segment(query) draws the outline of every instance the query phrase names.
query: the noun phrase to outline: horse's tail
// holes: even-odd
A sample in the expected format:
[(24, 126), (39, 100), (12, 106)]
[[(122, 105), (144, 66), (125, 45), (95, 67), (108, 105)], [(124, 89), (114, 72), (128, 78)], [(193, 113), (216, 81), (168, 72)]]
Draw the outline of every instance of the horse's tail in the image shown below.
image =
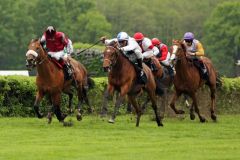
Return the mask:
[(93, 89), (95, 87), (95, 83), (94, 80), (89, 76), (91, 75), (87, 75), (87, 82), (89, 89)]

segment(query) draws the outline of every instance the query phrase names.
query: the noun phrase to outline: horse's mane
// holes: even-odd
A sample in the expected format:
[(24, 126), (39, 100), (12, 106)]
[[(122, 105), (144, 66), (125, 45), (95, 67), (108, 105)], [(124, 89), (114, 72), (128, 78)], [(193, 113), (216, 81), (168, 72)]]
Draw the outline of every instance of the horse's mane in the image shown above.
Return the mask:
[(40, 40), (40, 38), (35, 38), (30, 41), (32, 42), (36, 42)]

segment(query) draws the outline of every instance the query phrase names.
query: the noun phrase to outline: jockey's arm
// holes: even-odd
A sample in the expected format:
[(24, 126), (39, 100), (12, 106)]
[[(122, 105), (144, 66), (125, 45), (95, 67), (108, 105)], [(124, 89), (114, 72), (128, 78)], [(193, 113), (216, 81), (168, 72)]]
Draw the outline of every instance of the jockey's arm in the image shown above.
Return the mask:
[(204, 56), (204, 50), (202, 45), (199, 41), (197, 44), (197, 51), (195, 52), (196, 56)]
[(168, 54), (168, 48), (164, 46), (161, 48), (161, 53), (162, 53), (161, 57), (158, 59), (161, 61), (165, 60)]
[(159, 53), (159, 50), (155, 45), (153, 48), (153, 53), (156, 57)]
[(145, 57), (147, 59), (152, 57), (153, 55), (154, 57), (153, 51), (151, 50), (147, 51), (142, 53), (144, 59)]
[(40, 44), (42, 45), (43, 49), (47, 51), (46, 40), (45, 34), (44, 36), (43, 34), (40, 40)]
[(115, 38), (111, 39), (108, 39), (104, 40), (104, 44), (107, 45), (109, 45), (114, 42), (117, 42), (117, 39)]
[(64, 45), (66, 47), (68, 43), (68, 39), (66, 37), (64, 33), (62, 35), (62, 42)]
[(134, 41), (133, 40), (129, 40), (128, 43), (128, 45), (121, 48), (124, 52), (126, 52), (134, 50), (137, 48), (138, 48), (138, 44)]

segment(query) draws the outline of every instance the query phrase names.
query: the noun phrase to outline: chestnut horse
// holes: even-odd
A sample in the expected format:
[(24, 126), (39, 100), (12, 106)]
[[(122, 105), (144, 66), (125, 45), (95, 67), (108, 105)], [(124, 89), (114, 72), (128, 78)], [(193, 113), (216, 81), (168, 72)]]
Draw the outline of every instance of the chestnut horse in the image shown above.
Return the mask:
[[(49, 95), (51, 102), (53, 106), (53, 110), (56, 116), (59, 121), (64, 121), (66, 114), (62, 113), (60, 108), (61, 98), (61, 93), (63, 92), (69, 95), (69, 109), (71, 109), (73, 94), (71, 88), (71, 84), (77, 89), (78, 99), (78, 108), (77, 119), (81, 121), (81, 105), (84, 100), (89, 106), (89, 102), (87, 97), (86, 88), (88, 86), (88, 82), (89, 78), (87, 76), (87, 72), (84, 66), (80, 63), (72, 58), (68, 57), (69, 62), (73, 69), (73, 76), (74, 78), (67, 81), (64, 80), (64, 75), (62, 69), (53, 62), (48, 56), (46, 52), (41, 45), (39, 38), (31, 41), (28, 47), (28, 50), (26, 54), (26, 61), (27, 61), (26, 65), (28, 69), (33, 69), (36, 65), (37, 71), (36, 83), (37, 87), (37, 93), (34, 105), (34, 109), (39, 119), (44, 115), (40, 113), (39, 109), (39, 105), (44, 95)], [(52, 117), (51, 111), (49, 112), (47, 118), (48, 116), (48, 123), (51, 123)]]
[[(118, 91), (120, 94), (117, 99), (115, 106), (114, 113), (112, 116), (113, 120), (115, 118), (116, 111), (119, 107), (125, 96), (127, 95), (129, 101), (135, 109), (136, 110), (137, 118), (136, 124), (137, 128), (139, 125), (141, 114), (142, 114), (141, 109), (137, 101), (136, 100), (137, 95), (143, 90), (145, 90), (150, 98), (150, 99), (152, 103), (152, 107), (155, 113), (156, 119), (158, 126), (163, 126), (161, 119), (160, 119), (157, 111), (156, 96), (155, 94), (156, 86), (153, 74), (152, 74), (150, 69), (144, 64), (143, 65), (143, 69), (148, 79), (147, 83), (144, 85), (137, 84), (137, 77), (136, 72), (134, 66), (117, 47), (110, 46), (106, 46), (106, 47), (103, 53), (104, 57), (103, 62), (103, 66), (104, 70), (109, 72), (108, 75), (108, 85), (107, 89), (109, 94), (113, 94), (115, 92), (113, 91)], [(107, 101), (106, 97), (103, 101)]]
[(170, 104), (171, 108), (175, 111), (176, 114), (184, 114), (184, 110), (177, 110), (175, 107), (175, 102), (182, 93), (189, 95), (192, 99), (193, 100), (192, 105), (190, 108), (190, 117), (192, 120), (195, 119), (194, 110), (195, 108), (195, 111), (198, 115), (200, 122), (206, 122), (205, 118), (201, 115), (198, 107), (196, 93), (199, 88), (205, 84), (206, 84), (210, 87), (211, 105), (210, 111), (211, 113), (211, 117), (214, 122), (217, 118), (215, 114), (215, 103), (216, 81), (217, 75), (212, 63), (207, 57), (203, 57), (201, 58), (204, 64), (205, 64), (208, 71), (209, 78), (208, 82), (201, 77), (198, 69), (193, 63), (187, 56), (187, 52), (186, 47), (182, 40), (181, 41), (177, 40), (173, 42), (173, 52), (176, 56), (175, 61), (175, 66), (176, 74), (174, 78), (174, 83), (175, 91), (174, 95)]

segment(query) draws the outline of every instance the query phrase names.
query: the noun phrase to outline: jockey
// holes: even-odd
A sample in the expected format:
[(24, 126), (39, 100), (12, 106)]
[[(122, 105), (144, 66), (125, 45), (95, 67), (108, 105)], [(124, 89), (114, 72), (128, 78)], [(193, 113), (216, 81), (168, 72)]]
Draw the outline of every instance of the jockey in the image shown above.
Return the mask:
[(170, 76), (173, 78), (174, 76), (174, 71), (170, 63), (170, 53), (168, 52), (168, 48), (166, 44), (162, 43), (158, 38), (154, 38), (151, 40), (153, 45), (158, 48), (159, 52), (157, 55), (156, 52), (154, 54), (162, 65), (166, 67), (168, 71)]
[(141, 84), (145, 84), (147, 82), (147, 78), (143, 71), (142, 60), (143, 56), (142, 55), (142, 51), (140, 47), (134, 39), (135, 38), (130, 37), (126, 32), (120, 32), (119, 34), (118, 32), (117, 38), (111, 39), (106, 39), (106, 37), (101, 37), (101, 41), (106, 45), (110, 45), (113, 42), (117, 42), (119, 45), (120, 49), (124, 54), (126, 56), (130, 59), (129, 60), (135, 64), (136, 60), (137, 62), (137, 67), (135, 67), (137, 73), (138, 79), (139, 79)]
[(72, 79), (71, 78), (72, 72), (69, 66), (64, 62), (64, 58), (67, 58), (67, 46), (71, 44), (69, 44), (69, 39), (66, 38), (64, 33), (56, 31), (56, 29), (52, 26), (48, 26), (46, 30), (42, 36), (40, 41), (43, 47), (48, 53), (49, 56), (55, 59), (63, 66), (64, 76), (66, 80)]
[(156, 56), (159, 52), (158, 48), (154, 46), (149, 38), (145, 37), (144, 36), (141, 32), (138, 32), (134, 34), (134, 38), (137, 42), (141, 48), (142, 50), (143, 58), (145, 62), (150, 68), (152, 71), (156, 71), (158, 70), (155, 65), (152, 64), (151, 57), (154, 57), (155, 54)]
[(191, 56), (195, 63), (194, 63), (200, 70), (200, 72), (203, 78), (207, 80), (208, 78), (207, 68), (206, 67), (201, 59), (202, 56), (204, 56), (204, 50), (202, 45), (199, 41), (194, 38), (194, 34), (191, 32), (186, 32), (184, 35), (183, 40), (184, 38), (184, 43), (186, 44), (187, 50), (187, 54)]

